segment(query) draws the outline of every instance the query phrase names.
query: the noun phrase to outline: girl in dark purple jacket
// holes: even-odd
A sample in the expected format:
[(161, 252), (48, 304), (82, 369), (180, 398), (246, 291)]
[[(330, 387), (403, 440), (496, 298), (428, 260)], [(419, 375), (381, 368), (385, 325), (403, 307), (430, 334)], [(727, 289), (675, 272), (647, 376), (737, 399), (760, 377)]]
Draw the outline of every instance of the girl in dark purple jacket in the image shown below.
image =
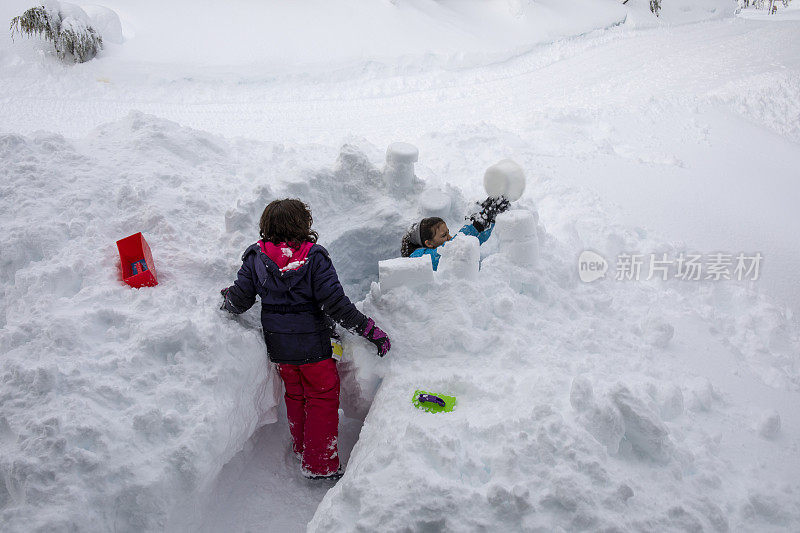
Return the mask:
[(260, 220), (260, 241), (246, 249), (242, 257), (243, 262), (234, 285), (222, 291), (224, 298), (223, 309), (236, 314), (243, 313), (254, 304), (257, 294), (261, 300), (261, 322), (270, 360), (276, 364), (285, 386), (285, 400), (294, 453), (301, 458), (303, 475), (313, 479), (341, 477), (342, 473), (338, 457), (338, 430), (339, 378), (331, 348), (332, 318), (346, 329), (360, 334), (375, 345), (381, 358), (390, 350), (389, 337), (352, 304), (345, 294), (326, 249), (316, 243), (318, 234), (311, 229), (312, 217), (309, 207), (296, 198), (272, 201), (265, 209)]

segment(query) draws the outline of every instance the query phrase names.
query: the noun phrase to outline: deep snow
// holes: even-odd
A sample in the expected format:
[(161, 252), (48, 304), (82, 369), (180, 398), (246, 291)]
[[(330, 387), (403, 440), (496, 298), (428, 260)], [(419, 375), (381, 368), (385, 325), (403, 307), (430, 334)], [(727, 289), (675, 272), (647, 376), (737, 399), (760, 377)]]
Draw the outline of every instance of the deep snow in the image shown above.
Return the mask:
[[(255, 220), (269, 198), (296, 194), (312, 204), (317, 227), (351, 296), (391, 334), (394, 348), (387, 360), (376, 359), (369, 344), (346, 336), (349, 361), (342, 364), (345, 454), (366, 417), (345, 476), (323, 499), (309, 530), (446, 529), (794, 530), (800, 525), (797, 404), (800, 381), (796, 311), (800, 299), (795, 278), (800, 116), (800, 56), (791, 46), (800, 32), (791, 10), (766, 21), (732, 17), (732, 4), (721, 1), (672, 4), (655, 23), (641, 5), (596, 4), (577, 19), (545, 2), (457, 3), (420, 1), (392, 3), (316, 2), (285, 9), (284, 16), (307, 22), (297, 34), (226, 30), (225, 14), (246, 13), (276, 26), (278, 3), (180, 4), (106, 4), (119, 12), (127, 40), (84, 66), (62, 68), (38, 42), (0, 40), (0, 132), (2, 248), (0, 462), (0, 517), (7, 530), (233, 530), (303, 528), (324, 490), (293, 478), (286, 429), (279, 416), (254, 312), (236, 320), (217, 312), (218, 289), (232, 281), (241, 251), (255, 239)], [(506, 156), (518, 161), (530, 175), (529, 187), (515, 207), (539, 211), (540, 267), (518, 270), (487, 242), (479, 280), (468, 284), (447, 280), (380, 293), (377, 260), (397, 256), (401, 232), (417, 215), (423, 187), (439, 187), (452, 201), (451, 228), (480, 194), (482, 170)], [(762, 252), (766, 258), (759, 282), (578, 282), (577, 255), (588, 247), (612, 259), (621, 251)], [(119, 285), (114, 240), (143, 230), (153, 249), (161, 285), (137, 291)], [(400, 139), (420, 147), (417, 189), (398, 201), (380, 179), (385, 147)], [(409, 406), (416, 387), (455, 393), (460, 406), (450, 415), (425, 415)], [(294, 513), (264, 524), (293, 498), (303, 500)], [(181, 7), (187, 11), (182, 32), (165, 26)], [(0, 10), (7, 19), (27, 5), (9, 1)], [(549, 31), (504, 31), (514, 25), (536, 29), (543, 19)], [(324, 25), (321, 42), (303, 39)]]

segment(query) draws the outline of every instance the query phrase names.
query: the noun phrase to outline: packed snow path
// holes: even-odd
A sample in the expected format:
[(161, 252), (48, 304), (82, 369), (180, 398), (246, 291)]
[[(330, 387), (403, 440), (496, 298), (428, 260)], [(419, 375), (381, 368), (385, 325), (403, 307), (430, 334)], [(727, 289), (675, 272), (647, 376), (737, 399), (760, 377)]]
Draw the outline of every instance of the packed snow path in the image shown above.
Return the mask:
[[(291, 452), (288, 445), (285, 413), (282, 412), (278, 424), (267, 425), (258, 430), (245, 445), (244, 449), (225, 465), (215, 482), (213, 497), (204, 508), (200, 509), (194, 519), (181, 524), (180, 530), (207, 533), (247, 531), (269, 531), (291, 533), (299, 533), (306, 530), (306, 524), (310, 521), (325, 493), (333, 486), (335, 482), (307, 480), (298, 475), (298, 461)], [(357, 439), (361, 424), (358, 420), (344, 418), (340, 426), (339, 449), (343, 461), (347, 462), (352, 447)]]
[[(73, 70), (20, 60), (4, 49), (1, 108), (3, 180), (2, 418), (3, 518), (8, 524), (48, 528), (179, 529), (197, 519), (197, 492), (211, 490), (217, 504), (253, 484), (233, 485), (234, 469), (280, 476), (289, 466), (263, 459), (280, 456), (280, 425), (259, 431), (252, 442), (266, 444), (261, 453), (238, 452), (260, 423), (275, 420), (264, 384), (263, 345), (256, 334), (214, 312), (219, 287), (229, 282), (239, 251), (253, 240), (254, 219), (266, 199), (286, 193), (306, 198), (354, 297), (367, 294), (377, 259), (395, 254), (400, 231), (415, 215), (417, 196), (395, 203), (379, 188), (379, 168), (386, 143), (406, 139), (423, 148), (418, 172), (431, 187), (449, 183), (458, 202), (478, 197), (481, 170), (503, 156), (513, 156), (539, 178), (521, 203), (541, 213), (545, 272), (516, 276), (497, 257), (486, 265), (489, 278), (471, 290), (445, 285), (408, 295), (370, 293), (363, 306), (390, 324), (397, 346), (390, 360), (377, 362), (364, 346), (353, 345), (365, 401), (379, 376), (386, 376), (344, 479), (329, 493), (311, 528), (387, 525), (457, 528), (446, 516), (464, 516), (464, 528), (492, 525), (580, 527), (796, 530), (798, 419), (784, 406), (797, 404), (797, 332), (789, 314), (737, 286), (690, 286), (680, 295), (648, 286), (575, 286), (574, 251), (584, 248), (674, 249), (657, 234), (693, 245), (706, 218), (723, 222), (700, 247), (715, 246), (721, 234), (771, 236), (775, 252), (794, 252), (797, 159), (798, 93), (797, 24), (730, 20), (638, 31), (624, 26), (536, 48), (496, 66), (452, 70), (416, 65), (343, 69), (337, 82), (322, 72), (263, 80), (212, 68), (204, 79), (181, 69), (98, 61)], [(163, 282), (157, 291), (119, 290), (113, 240), (138, 230), (145, 231), (155, 248)], [(408, 409), (409, 392), (423, 381), (457, 389), (463, 408), (445, 423)], [(231, 530), (249, 530), (275, 501), (266, 493)], [(424, 314), (445, 316), (454, 336), (431, 340)], [(626, 224), (616, 224), (604, 196), (628, 207)], [(705, 211), (686, 208), (687, 188), (697, 208), (717, 204), (722, 193), (732, 209)], [(641, 175), (658, 176), (659, 192), (628, 186)], [(757, 199), (760, 217), (741, 221), (742, 199)], [(797, 302), (792, 276), (777, 279), (777, 291)], [(432, 503), (416, 494), (421, 487), (454, 492)], [(690, 188), (708, 177), (731, 176), (728, 183)], [(765, 181), (786, 193), (777, 200), (762, 187)], [(726, 241), (732, 252), (753, 250), (750, 244)], [(462, 314), (456, 303), (470, 302), (479, 312)], [(780, 410), (783, 428), (776, 432), (771, 410)], [(642, 426), (655, 430), (651, 443), (641, 440)], [(226, 140), (206, 132), (266, 140)], [(574, 184), (588, 183), (603, 194), (601, 198)], [(517, 306), (531, 323), (506, 313)], [(517, 333), (506, 340), (496, 337), (505, 327)], [(715, 151), (711, 162), (696, 146)], [(61, 90), (41, 81), (44, 72)]]

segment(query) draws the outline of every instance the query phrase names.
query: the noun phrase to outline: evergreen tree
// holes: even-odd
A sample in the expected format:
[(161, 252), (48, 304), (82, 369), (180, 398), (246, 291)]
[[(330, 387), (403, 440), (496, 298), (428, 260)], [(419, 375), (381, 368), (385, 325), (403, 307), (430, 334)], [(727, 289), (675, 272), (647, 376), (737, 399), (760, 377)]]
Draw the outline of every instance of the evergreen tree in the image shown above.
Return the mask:
[(658, 18), (661, 7), (661, 0), (650, 0), (650, 9)]
[(59, 58), (63, 60), (69, 59), (75, 62), (84, 62), (94, 58), (102, 47), (102, 38), (86, 21), (75, 17), (63, 16), (60, 8), (41, 5), (27, 10), (22, 15), (15, 17), (11, 20), (10, 29), (12, 37), (16, 34), (28, 36), (38, 36), (52, 42)]

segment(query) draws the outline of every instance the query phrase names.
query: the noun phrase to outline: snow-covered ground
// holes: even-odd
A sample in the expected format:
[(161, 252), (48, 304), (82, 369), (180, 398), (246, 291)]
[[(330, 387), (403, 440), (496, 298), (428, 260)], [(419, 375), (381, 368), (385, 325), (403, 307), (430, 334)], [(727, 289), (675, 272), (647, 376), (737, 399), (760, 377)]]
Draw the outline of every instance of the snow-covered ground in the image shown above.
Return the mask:
[[(733, 1), (667, 2), (657, 22), (643, 3), (526, 1), (305, 1), (301, 2), (105, 2), (120, 15), (126, 39), (84, 65), (61, 66), (41, 41), (0, 37), (0, 215), (3, 230), (0, 278), (0, 520), (4, 530), (241, 531), (334, 530), (703, 530), (790, 531), (800, 528), (800, 417), (792, 407), (800, 401), (798, 250), (800, 141), (800, 29), (795, 5), (769, 17), (747, 10), (735, 16)], [(266, 363), (255, 311), (235, 320), (218, 312), (218, 290), (232, 280), (241, 250), (256, 239), (256, 218), (268, 200), (287, 195), (304, 198), (351, 297), (392, 336), (393, 349), (386, 361), (375, 358), (368, 344), (346, 337), (349, 361), (343, 364), (343, 450), (345, 458), (356, 439), (345, 477), (331, 489), (293, 477), (287, 430), (275, 401), (280, 388)], [(538, 269), (518, 269), (487, 242), (481, 275), (473, 284), (450, 280), (380, 293), (376, 261), (397, 255), (402, 230), (417, 217), (423, 186), (399, 199), (391, 196), (380, 175), (387, 144), (400, 139), (421, 148), (417, 176), (452, 197), (451, 227), (480, 193), (485, 167), (508, 156), (525, 167), (530, 183), (516, 207), (538, 211), (541, 254)], [(619, 252), (762, 252), (764, 260), (758, 282), (578, 281), (577, 256), (588, 248), (613, 261)], [(136, 291), (119, 285), (114, 240), (142, 230), (153, 249), (160, 285)], [(452, 414), (430, 416), (410, 406), (416, 387), (457, 395), (460, 404)], [(0, 5), (0, 20), (8, 20), (29, 5), (15, 0)]]

